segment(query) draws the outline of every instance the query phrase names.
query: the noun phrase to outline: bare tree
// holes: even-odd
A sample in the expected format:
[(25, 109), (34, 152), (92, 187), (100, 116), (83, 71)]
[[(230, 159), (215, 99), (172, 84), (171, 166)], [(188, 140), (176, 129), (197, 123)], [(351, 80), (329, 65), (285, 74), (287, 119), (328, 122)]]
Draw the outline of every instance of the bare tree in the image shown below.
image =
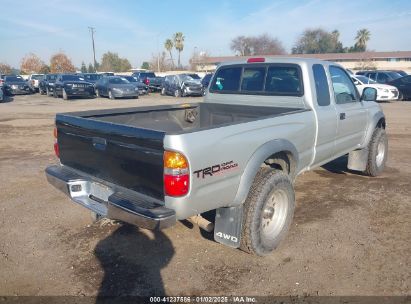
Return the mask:
[(23, 74), (25, 74), (40, 73), (43, 68), (45, 64), (38, 56), (32, 53), (26, 55), (21, 61), (20, 69)]
[(11, 74), (12, 70), (12, 67), (9, 65), (5, 63), (1, 63), (0, 61), (0, 74)]
[(158, 55), (153, 55), (151, 60), (149, 63), (149, 69), (152, 70), (158, 70), (158, 67), (160, 72), (171, 70), (171, 65), (167, 59), (166, 56), (167, 58), (166, 52), (163, 51), (163, 52)]
[(58, 73), (75, 72), (76, 70), (70, 59), (62, 52), (60, 52), (53, 55), (50, 60), (50, 71), (53, 73)]
[(235, 38), (231, 41), (230, 47), (232, 51), (241, 56), (260, 55), (278, 55), (285, 54), (286, 52), (281, 42), (276, 38), (271, 37), (267, 34), (263, 34), (259, 36), (239, 36)]

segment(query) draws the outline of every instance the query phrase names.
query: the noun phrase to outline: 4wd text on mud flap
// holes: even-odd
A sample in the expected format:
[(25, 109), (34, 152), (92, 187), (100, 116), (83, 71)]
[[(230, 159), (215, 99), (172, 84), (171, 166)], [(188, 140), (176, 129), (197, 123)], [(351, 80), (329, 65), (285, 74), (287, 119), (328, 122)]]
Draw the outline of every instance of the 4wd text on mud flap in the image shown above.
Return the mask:
[(203, 178), (203, 179), (207, 176), (211, 176), (224, 173), (226, 171), (234, 169), (238, 167), (238, 163), (234, 163), (234, 161), (230, 161), (217, 165), (219, 164), (215, 165), (202, 169), (193, 172), (196, 176), (198, 178)]

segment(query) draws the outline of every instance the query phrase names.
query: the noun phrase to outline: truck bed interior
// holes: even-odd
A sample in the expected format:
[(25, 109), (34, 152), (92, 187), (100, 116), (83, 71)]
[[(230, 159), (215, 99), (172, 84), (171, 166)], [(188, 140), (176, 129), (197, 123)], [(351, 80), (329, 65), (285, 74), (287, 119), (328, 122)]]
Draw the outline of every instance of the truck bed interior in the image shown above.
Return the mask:
[(246, 122), (263, 118), (282, 115), (302, 110), (304, 109), (277, 107), (247, 106), (243, 105), (234, 105), (211, 103), (199, 103), (182, 106), (163, 108), (159, 107), (151, 108), (142, 108), (124, 109), (116, 111), (97, 113), (93, 115), (89, 115), (84, 118), (124, 125), (159, 131), (169, 134), (175, 134), (192, 132), (205, 129), (215, 128), (220, 126)]

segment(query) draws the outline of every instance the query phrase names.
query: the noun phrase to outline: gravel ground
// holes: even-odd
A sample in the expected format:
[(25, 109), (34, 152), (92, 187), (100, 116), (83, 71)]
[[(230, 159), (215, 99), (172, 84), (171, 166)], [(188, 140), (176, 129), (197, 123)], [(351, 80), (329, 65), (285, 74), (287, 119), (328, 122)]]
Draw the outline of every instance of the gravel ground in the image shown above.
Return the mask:
[(47, 183), (44, 174), (45, 167), (57, 162), (53, 150), (53, 120), (55, 113), (83, 110), (198, 101), (202, 98), (185, 98), (177, 99), (154, 94), (135, 100), (114, 100), (102, 99), (65, 101), (37, 95), (19, 96), (0, 106), (0, 295), (154, 295), (162, 294), (175, 295), (352, 295), (410, 295), (411, 285), (411, 238), (411, 164), (409, 156), (411, 149), (411, 103), (404, 102), (381, 104), (387, 117), (387, 130), (389, 138), (389, 157), (386, 170), (379, 178), (370, 178), (346, 171), (346, 158), (341, 158), (323, 167), (298, 177), (296, 182), (297, 206), (293, 225), (286, 239), (272, 255), (264, 258), (255, 257), (214, 242), (211, 235), (181, 223), (161, 232), (153, 232), (106, 221), (91, 224), (89, 212), (74, 203)]

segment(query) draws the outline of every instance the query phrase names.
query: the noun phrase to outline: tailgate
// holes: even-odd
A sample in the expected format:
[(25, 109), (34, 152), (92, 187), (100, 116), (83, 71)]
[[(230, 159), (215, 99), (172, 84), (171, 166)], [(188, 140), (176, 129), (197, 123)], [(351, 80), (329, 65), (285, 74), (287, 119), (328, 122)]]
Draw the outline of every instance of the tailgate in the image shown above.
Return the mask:
[(164, 133), (160, 131), (155, 131), (118, 124), (61, 114), (57, 114), (56, 119), (56, 124), (58, 132), (58, 142), (60, 153), (60, 160), (62, 164), (90, 175), (97, 178), (150, 196), (162, 200), (164, 199), (163, 186), (163, 145)]

